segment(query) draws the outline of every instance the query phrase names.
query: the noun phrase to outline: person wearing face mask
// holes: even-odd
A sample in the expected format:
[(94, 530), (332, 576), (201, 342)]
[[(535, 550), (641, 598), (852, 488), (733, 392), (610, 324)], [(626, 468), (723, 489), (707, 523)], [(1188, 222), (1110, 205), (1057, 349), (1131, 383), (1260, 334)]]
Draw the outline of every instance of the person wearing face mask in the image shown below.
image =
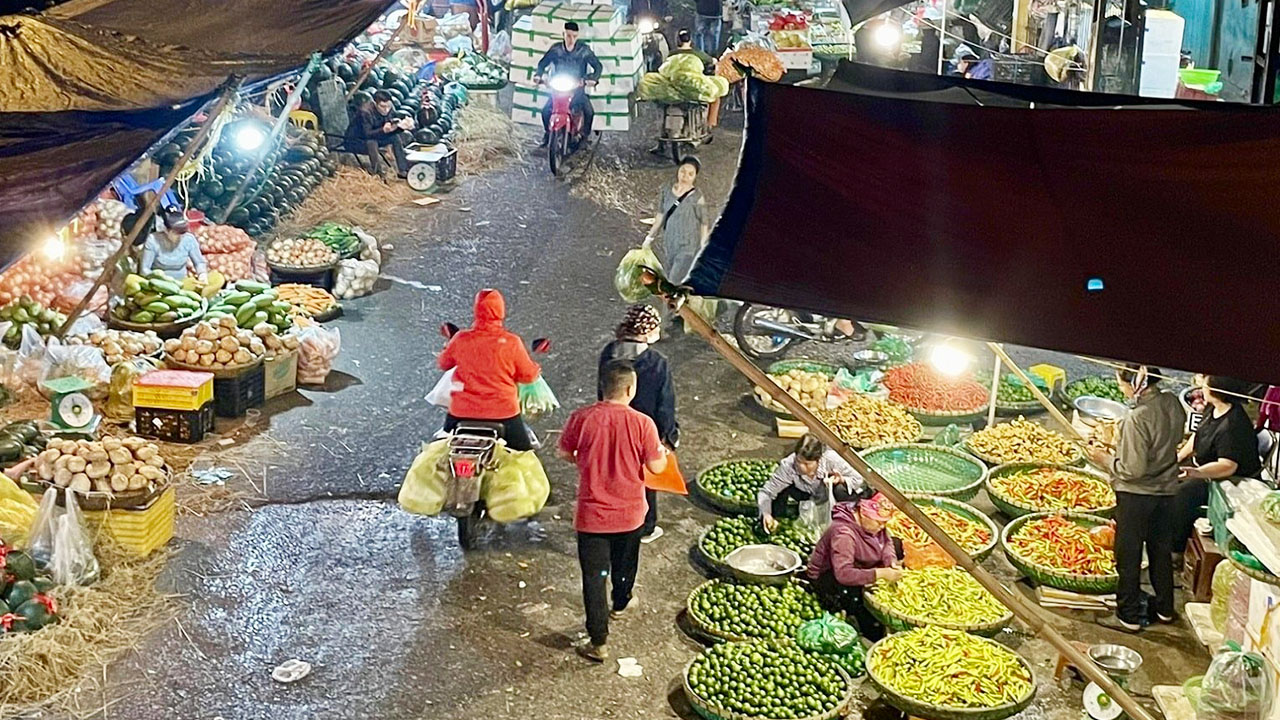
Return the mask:
[(678, 167), (675, 182), (662, 188), (656, 209), (655, 221), (648, 235), (650, 240), (660, 240), (656, 252), (663, 265), (667, 278), (676, 283), (682, 283), (692, 268), (696, 258), (707, 241), (710, 220), (704, 196), (695, 185), (700, 169), (700, 163), (696, 157), (689, 156), (682, 159)]
[[(630, 307), (615, 332), (616, 339), (606, 345), (599, 356), (597, 400), (605, 400), (607, 367), (618, 361), (630, 362), (636, 374), (636, 393), (630, 404), (631, 408), (644, 414), (655, 422), (661, 442), (672, 451), (678, 447), (680, 430), (676, 417), (676, 402), (672, 374), (666, 357), (651, 346), (661, 338), (661, 315), (650, 305), (637, 304)], [(646, 488), (645, 493), (648, 508), (643, 527), (641, 541), (647, 544), (661, 537), (664, 531), (658, 524), (657, 492)]]
[(196, 275), (203, 279), (208, 271), (208, 264), (201, 251), (196, 236), (189, 231), (189, 224), (184, 214), (179, 211), (173, 211), (165, 215), (164, 223), (165, 227), (164, 232), (157, 232), (150, 235), (143, 246), (140, 268), (142, 274), (146, 274), (158, 269), (174, 280), (181, 281), (186, 278), (188, 263), (194, 268)]
[(810, 557), (806, 572), (818, 597), (828, 609), (844, 610), (854, 619), (861, 634), (873, 642), (884, 636), (884, 628), (865, 607), (862, 597), (866, 587), (878, 582), (895, 583), (903, 574), (894, 545), (885, 527), (890, 511), (890, 503), (882, 494), (878, 494), (852, 502), (839, 502), (832, 508), (832, 523), (821, 537)]
[[(1133, 408), (1120, 424), (1114, 455), (1102, 446), (1091, 445), (1088, 449), (1090, 460), (1111, 474), (1116, 497), (1115, 522), (1115, 560), (1119, 578), (1115, 624), (1119, 630), (1137, 632), (1150, 622), (1173, 624), (1177, 619), (1174, 608), (1172, 555), (1175, 530), (1175, 497), (1179, 484), (1179, 452), (1187, 416), (1176, 396), (1161, 389), (1158, 369), (1129, 363), (1117, 371), (1117, 382)], [(1144, 546), (1149, 563), (1148, 573), (1155, 597), (1152, 604), (1141, 588), (1141, 566)]]
[(757, 497), (758, 509), (765, 532), (772, 533), (777, 527), (776, 518), (786, 513), (788, 500), (824, 503), (833, 495), (838, 502), (863, 494), (865, 484), (862, 476), (836, 453), (811, 434), (805, 434), (797, 442), (793, 453), (782, 460), (772, 476), (759, 491)]

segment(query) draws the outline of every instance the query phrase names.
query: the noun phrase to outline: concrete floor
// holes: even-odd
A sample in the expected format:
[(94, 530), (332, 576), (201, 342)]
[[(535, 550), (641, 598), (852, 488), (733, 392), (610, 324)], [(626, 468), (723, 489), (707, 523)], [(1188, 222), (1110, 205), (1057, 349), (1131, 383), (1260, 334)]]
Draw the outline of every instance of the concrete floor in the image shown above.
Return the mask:
[[(469, 322), (471, 298), (479, 287), (498, 287), (507, 295), (511, 328), (526, 338), (550, 336), (554, 348), (542, 365), (566, 410), (535, 426), (546, 440), (571, 409), (592, 401), (597, 354), (625, 307), (611, 286), (619, 257), (642, 238), (647, 210), (673, 168), (644, 152), (646, 132), (608, 136), (587, 176), (566, 182), (549, 178), (542, 156), (464, 181), (437, 206), (389, 208), (382, 226), (369, 229), (392, 248), (375, 295), (347, 303), (347, 316), (333, 324), (343, 332), (343, 350), (327, 387), (266, 408), (258, 435), (219, 454), (219, 465), (261, 468), (269, 501), (259, 507), (181, 519), (164, 588), (183, 595), (181, 614), (108, 669), (114, 703), (103, 717), (155, 720), (170, 718), (245, 720), (524, 718), (564, 719), (685, 717), (677, 678), (699, 647), (676, 626), (687, 592), (704, 579), (689, 562), (689, 547), (716, 517), (682, 499), (662, 499), (664, 538), (643, 549), (638, 586), (639, 612), (614, 626), (614, 655), (636, 657), (644, 677), (629, 679), (580, 660), (567, 648), (581, 631), (581, 604), (571, 520), (576, 477), (571, 467), (543, 453), (554, 493), (536, 522), (494, 530), (477, 551), (461, 553), (451, 519), (413, 517), (396, 507), (395, 490), (421, 442), (438, 428), (443, 414), (423, 400), (435, 380), (441, 321)], [(679, 456), (687, 472), (736, 455), (782, 454), (787, 444), (741, 410), (748, 384), (697, 338), (676, 336), (660, 343), (675, 370), (684, 440)], [(1082, 619), (1055, 615), (1054, 625), (1073, 639), (1123, 641), (1148, 660), (1134, 683), (1137, 693), (1202, 672), (1208, 657), (1183, 628), (1122, 637)], [(1042, 693), (1026, 717), (1074, 717), (1080, 715), (1079, 688), (1063, 691), (1052, 682), (1053, 654), (1043, 641), (1012, 634), (1008, 639), (1034, 661)], [(700, 153), (705, 163), (700, 185), (713, 201), (723, 198), (732, 180), (739, 134), (730, 127)], [(294, 656), (314, 664), (312, 675), (293, 686), (278, 685), (269, 678), (272, 667)], [(986, 565), (1012, 582), (1015, 573), (997, 556)]]

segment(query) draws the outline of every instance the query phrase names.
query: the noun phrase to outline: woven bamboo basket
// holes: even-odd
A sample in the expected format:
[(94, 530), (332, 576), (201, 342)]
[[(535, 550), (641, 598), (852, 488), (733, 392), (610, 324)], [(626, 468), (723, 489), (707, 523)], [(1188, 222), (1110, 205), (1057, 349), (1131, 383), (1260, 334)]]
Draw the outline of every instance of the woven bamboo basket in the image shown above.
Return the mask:
[(1079, 513), (1033, 513), (1016, 518), (1006, 525), (1000, 537), (1001, 546), (1008, 560), (1021, 572), (1036, 583), (1069, 591), (1088, 594), (1106, 594), (1115, 592), (1118, 584), (1118, 574), (1088, 575), (1073, 573), (1037, 564), (1018, 555), (1009, 545), (1009, 538), (1016, 534), (1026, 523), (1032, 520), (1059, 514), (1085, 527), (1093, 527), (1109, 523), (1107, 519), (1094, 515)]
[(915, 504), (919, 506), (932, 505), (946, 510), (952, 513), (978, 522), (987, 528), (990, 538), (986, 544), (969, 555), (977, 562), (981, 562), (991, 555), (999, 541), (1000, 528), (989, 516), (969, 504), (950, 498), (919, 494), (908, 494), (908, 498)]
[(686, 612), (691, 625), (698, 633), (707, 637), (715, 642), (727, 641), (732, 642), (741, 642), (756, 639), (779, 639), (783, 637), (791, 640), (790, 636), (773, 636), (755, 637), (742, 635), (715, 628), (712, 623), (703, 616), (697, 606), (696, 601), (700, 595), (713, 585), (726, 582), (725, 580), (709, 580), (700, 584), (691, 590), (686, 599)]
[[(707, 568), (720, 577), (737, 578), (738, 572), (721, 559), (714, 556), (705, 546), (705, 540), (712, 528), (707, 528), (700, 536), (695, 547), (696, 553), (701, 561)], [(807, 559), (812, 550), (811, 544), (807, 551), (803, 553), (796, 551), (803, 559)], [(761, 543), (768, 542), (768, 537), (758, 539)]]
[[(770, 374), (781, 374), (793, 369), (824, 374), (830, 378), (834, 378), (841, 368), (834, 364), (798, 358), (774, 362), (767, 367), (766, 372)], [(756, 404), (768, 412), (782, 418), (794, 420), (795, 418), (790, 412), (773, 406), (771, 401), (762, 400), (753, 387), (752, 396)]]
[[(1109, 484), (1109, 478), (1101, 473), (1088, 469), (1067, 465), (1040, 463), (1008, 463), (991, 468), (986, 479), (986, 491), (993, 504), (1008, 517), (1014, 518), (1033, 513), (1046, 512), (1053, 512), (1053, 509), (1032, 507), (1016, 502), (993, 486), (993, 480), (1010, 475), (1042, 468), (1051, 468), (1080, 475)], [(1072, 508), (1071, 512), (1078, 512), (1110, 518), (1114, 512), (1115, 506), (1114, 500), (1109, 506), (1095, 508)]]
[[(718, 707), (697, 695), (689, 683), (689, 673), (697, 658), (686, 664), (682, 676), (682, 682), (685, 695), (690, 705), (699, 716), (708, 720), (770, 720), (763, 716), (750, 715)], [(801, 717), (795, 720), (833, 720), (846, 714), (854, 693), (853, 681), (845, 670), (833, 661), (830, 666), (835, 669), (845, 684), (845, 691), (842, 701), (834, 708), (828, 712)], [(757, 644), (766, 652), (781, 642), (792, 642), (786, 641), (751, 640), (746, 642)]]
[[(973, 448), (966, 439), (963, 443), (964, 449), (969, 453), (981, 460), (992, 467), (1013, 462), (1037, 462), (1033, 460), (1019, 461), (1009, 461), (987, 455)], [(1077, 448), (1077, 455), (1073, 458), (1071, 462), (1065, 464), (1071, 466), (1080, 466), (1084, 464), (1085, 459), (1082, 451)]]
[(930, 625), (966, 632), (987, 637), (994, 636), (1013, 621), (1013, 612), (1008, 610), (1000, 619), (986, 623), (969, 624), (932, 620), (911, 616), (887, 607), (878, 600), (875, 592), (865, 592), (862, 598), (871, 614), (884, 625), (889, 632), (900, 632)]
[(1234, 566), (1240, 571), (1251, 578), (1273, 586), (1280, 587), (1280, 577), (1271, 574), (1271, 573), (1253, 568), (1244, 564), (1234, 557), (1233, 552), (1240, 552), (1248, 554), (1247, 548), (1235, 538), (1233, 537), (1229, 540), (1227, 557)]
[[(741, 502), (717, 493), (703, 486), (702, 479), (706, 473), (718, 468), (736, 463), (760, 460), (755, 458), (737, 458), (712, 464), (699, 472), (691, 490), (701, 498), (718, 510), (728, 514), (747, 514), (754, 515), (758, 512), (754, 496), (749, 502)], [(768, 463), (773, 460), (764, 460)]]
[[(994, 707), (975, 708), (953, 707), (936, 705), (905, 696), (889, 688), (879, 679), (875, 670), (875, 660), (878, 648), (890, 635), (875, 644), (868, 652), (866, 668), (868, 677), (886, 702), (908, 715), (926, 720), (1004, 720), (1026, 709), (1034, 698), (1035, 692), (1034, 674), (1030, 665), (1021, 655), (1015, 655), (1033, 681), (1025, 695), (1014, 702)], [(984, 642), (989, 642), (1005, 651), (1009, 650), (992, 640), (983, 638)]]
[(943, 446), (923, 443), (879, 445), (863, 453), (864, 459), (893, 485), (904, 493), (917, 493), (949, 498), (963, 502), (973, 499), (978, 493), (987, 475), (987, 467), (977, 458), (964, 452)]

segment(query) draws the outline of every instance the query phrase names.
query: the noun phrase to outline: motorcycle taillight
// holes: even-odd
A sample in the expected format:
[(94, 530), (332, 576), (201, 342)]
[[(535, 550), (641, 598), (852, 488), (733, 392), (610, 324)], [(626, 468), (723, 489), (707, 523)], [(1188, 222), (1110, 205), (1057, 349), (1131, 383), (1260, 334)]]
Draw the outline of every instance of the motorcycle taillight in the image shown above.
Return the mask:
[(474, 459), (464, 458), (452, 460), (454, 475), (461, 478), (470, 478), (474, 476), (477, 464)]

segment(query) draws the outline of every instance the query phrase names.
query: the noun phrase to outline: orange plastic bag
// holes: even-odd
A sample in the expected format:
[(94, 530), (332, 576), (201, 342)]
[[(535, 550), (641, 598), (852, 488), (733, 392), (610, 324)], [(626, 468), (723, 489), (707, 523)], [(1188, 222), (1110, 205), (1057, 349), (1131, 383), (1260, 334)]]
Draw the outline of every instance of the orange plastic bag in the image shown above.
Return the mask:
[(681, 495), (687, 495), (688, 491), (684, 480), (679, 468), (677, 458), (674, 452), (668, 451), (666, 467), (662, 473), (655, 475), (646, 470), (644, 472), (644, 482), (647, 489), (663, 492), (668, 492)]
[(927, 567), (952, 567), (955, 563), (954, 559), (949, 555), (936, 543), (931, 541), (923, 546), (918, 546), (914, 543), (903, 541), (904, 556), (903, 563), (907, 569), (919, 569)]

